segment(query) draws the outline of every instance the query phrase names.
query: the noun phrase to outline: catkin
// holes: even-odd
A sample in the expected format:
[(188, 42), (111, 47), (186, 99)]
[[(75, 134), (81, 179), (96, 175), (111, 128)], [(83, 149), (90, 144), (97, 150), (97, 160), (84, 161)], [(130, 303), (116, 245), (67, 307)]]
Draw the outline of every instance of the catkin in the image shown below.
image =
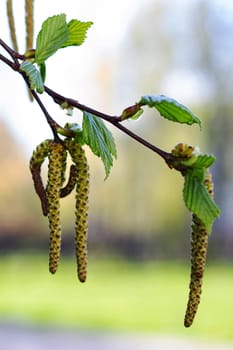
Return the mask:
[(67, 151), (64, 145), (61, 152), (61, 184), (62, 186), (66, 179), (66, 174), (67, 158)]
[(48, 178), (47, 190), (48, 206), (48, 214), (50, 233), (50, 239), (49, 262), (49, 269), (51, 273), (55, 273), (58, 267), (59, 260), (60, 256), (61, 242), (61, 235), (60, 212), (60, 191), (62, 183), (61, 179), (62, 169), (62, 162), (64, 154), (64, 145), (60, 143), (54, 141), (51, 146), (51, 149), (49, 155)]
[(42, 211), (45, 216), (47, 216), (48, 212), (48, 206), (47, 195), (42, 181), (41, 174), (41, 168), (42, 164), (49, 153), (52, 141), (50, 140), (46, 140), (39, 144), (33, 152), (32, 157), (31, 157), (29, 166), (31, 171), (32, 177), (34, 184), (35, 189), (40, 199), (41, 203)]
[(81, 147), (81, 145), (73, 140), (66, 140), (66, 145), (70, 154), (72, 159), (76, 166), (77, 176), (76, 183), (77, 181), (76, 190), (76, 230), (75, 243), (76, 251), (77, 267), (77, 271), (78, 277), (81, 282), (85, 282), (87, 274), (87, 241), (88, 219), (88, 206), (89, 184), (89, 168), (85, 154), (85, 151)]
[(75, 165), (71, 165), (70, 168), (70, 173), (68, 181), (65, 187), (63, 187), (60, 191), (60, 198), (63, 198), (69, 195), (73, 190), (76, 184), (77, 176), (76, 166)]
[(33, 16), (34, 2), (33, 0), (25, 0), (25, 13), (26, 31), (26, 50), (34, 48), (33, 47), (33, 43), (34, 25), (34, 20)]
[(18, 51), (18, 46), (16, 34), (15, 24), (13, 11), (12, 0), (7, 0), (7, 13), (8, 21), (10, 32), (11, 39), (13, 46), (14, 49), (17, 53)]
[[(203, 276), (205, 268), (207, 253), (208, 241), (208, 233), (204, 225), (198, 217), (193, 213), (192, 235), (191, 244), (191, 272), (189, 290), (189, 294), (187, 306), (185, 315), (184, 324), (185, 327), (190, 327), (192, 324), (197, 311), (200, 300), (202, 289), (202, 284)], [(210, 172), (206, 170), (206, 174), (204, 184), (210, 195), (213, 196), (213, 184)]]
[(191, 157), (193, 153), (195, 148), (194, 147), (187, 144), (181, 143), (179, 143), (173, 148), (172, 153), (173, 156), (181, 158), (187, 158)]

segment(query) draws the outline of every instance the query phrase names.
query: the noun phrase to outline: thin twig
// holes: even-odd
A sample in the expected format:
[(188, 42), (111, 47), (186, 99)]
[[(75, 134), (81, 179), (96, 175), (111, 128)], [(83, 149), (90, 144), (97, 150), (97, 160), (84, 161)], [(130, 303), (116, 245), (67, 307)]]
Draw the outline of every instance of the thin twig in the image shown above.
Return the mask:
[(38, 104), (44, 115), (53, 133), (54, 137), (55, 140), (60, 141), (61, 141), (58, 135), (57, 131), (60, 127), (61, 130), (63, 128), (51, 117), (43, 103), (38, 95), (35, 90), (31, 90), (30, 88), (30, 84), (27, 77), (24, 72), (20, 72), (22, 75), (27, 85), (30, 90), (32, 95)]
[(14, 63), (1, 54), (0, 55), (0, 60), (7, 64), (9, 66), (13, 69), (14, 69)]
[(174, 162), (174, 157), (169, 153), (164, 151), (150, 143), (136, 134), (131, 131), (127, 128), (121, 124), (122, 120), (121, 117), (115, 116), (111, 116), (104, 113), (98, 111), (92, 108), (86, 106), (73, 99), (62, 96), (46, 86), (44, 86), (45, 90), (49, 96), (53, 98), (54, 102), (58, 103), (60, 105), (65, 102), (67, 104), (84, 112), (90, 113), (105, 120), (110, 123), (135, 140), (151, 150), (161, 156), (168, 164), (172, 163), (173, 160)]
[(0, 46), (2, 46), (16, 63), (17, 63), (17, 59), (24, 60), (25, 58), (25, 56), (20, 54), (12, 49), (1, 39), (0, 40)]
[(84, 105), (75, 100), (74, 99), (65, 97), (59, 94), (46, 86), (44, 86), (45, 91), (54, 101), (55, 102), (60, 105), (63, 103), (67, 103), (69, 105), (82, 111), (84, 111), (88, 113), (93, 114), (98, 117), (99, 117), (109, 122), (121, 121), (121, 118), (116, 116), (111, 116)]
[[(117, 128), (144, 146), (161, 156), (168, 165), (168, 166), (172, 167), (174, 160), (174, 156), (170, 153), (166, 152), (152, 144), (147, 141), (127, 128), (121, 124), (122, 120), (121, 116), (112, 116), (96, 110), (90, 107), (84, 105), (78, 102), (77, 100), (63, 96), (54, 91), (45, 85), (44, 87), (45, 92), (53, 99), (55, 103), (61, 105), (65, 103), (69, 106), (76, 108), (84, 112), (92, 114), (110, 123)], [(69, 137), (73, 137), (73, 132), (61, 127), (50, 115), (35, 90), (31, 90), (32, 95), (35, 99), (42, 111), (45, 116), (48, 123), (54, 135), (54, 138), (62, 142), (59, 138), (58, 131)], [(18, 65), (17, 67), (11, 62), (2, 55), (0, 55), (0, 59), (7, 64), (13, 69), (19, 72), (23, 77), (30, 90), (30, 84), (27, 77), (24, 72), (20, 71), (20, 67), (17, 58), (24, 59), (24, 56), (20, 55), (16, 52), (10, 48), (0, 39), (0, 44), (10, 55)]]
[[(44, 115), (53, 133), (55, 141), (56, 140), (62, 143), (63, 141), (59, 138), (58, 133), (62, 134), (67, 137), (74, 137), (74, 133), (72, 130), (68, 130), (59, 125), (50, 115), (47, 110), (37, 93), (33, 90), (30, 90), (32, 95), (38, 104)], [(29, 87), (30, 87), (26, 79), (25, 79), (28, 86)]]
[(49, 125), (53, 133), (54, 137), (54, 139), (59, 139), (57, 132), (58, 127), (59, 128), (62, 128), (59, 124), (55, 122), (55, 120), (51, 117), (46, 108), (39, 97), (37, 93), (33, 90), (31, 90), (31, 93), (34, 98), (38, 104), (40, 108), (44, 114)]
[(118, 122), (116, 121), (117, 122), (112, 121), (111, 124), (112, 124), (126, 134), (135, 140), (159, 155), (169, 164), (170, 163), (174, 160), (174, 158), (171, 153), (166, 152), (162, 150), (154, 145), (150, 143), (138, 135), (134, 133), (130, 130)]

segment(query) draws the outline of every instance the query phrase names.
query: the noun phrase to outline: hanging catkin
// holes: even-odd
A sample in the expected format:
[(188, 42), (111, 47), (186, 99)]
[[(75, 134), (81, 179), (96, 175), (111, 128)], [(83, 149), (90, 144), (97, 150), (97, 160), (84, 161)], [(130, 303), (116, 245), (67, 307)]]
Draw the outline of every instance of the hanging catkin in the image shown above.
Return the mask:
[(16, 34), (15, 24), (13, 11), (13, 7), (12, 0), (7, 0), (7, 13), (8, 21), (10, 32), (11, 39), (13, 46), (14, 49), (17, 53), (18, 51), (18, 46)]
[(67, 196), (71, 193), (74, 188), (76, 184), (77, 176), (76, 166), (75, 165), (71, 165), (70, 168), (70, 172), (68, 181), (65, 187), (63, 187), (60, 191), (60, 198), (63, 198)]
[(58, 267), (59, 260), (60, 256), (61, 242), (61, 235), (60, 212), (60, 192), (62, 184), (62, 169), (65, 149), (63, 144), (54, 141), (51, 145), (51, 149), (49, 154), (48, 179), (47, 189), (48, 207), (48, 214), (50, 233), (50, 239), (49, 262), (49, 269), (51, 273), (55, 273)]
[(61, 163), (61, 185), (63, 185), (66, 179), (66, 174), (67, 158), (67, 151), (64, 145), (63, 146), (62, 154)]
[[(200, 302), (200, 298), (202, 290), (202, 284), (203, 276), (205, 268), (207, 252), (208, 242), (208, 233), (205, 227), (199, 218), (193, 213), (192, 235), (191, 244), (191, 272), (189, 290), (189, 296), (185, 315), (184, 324), (185, 327), (190, 327), (192, 324), (198, 308)], [(204, 184), (210, 195), (213, 197), (213, 184), (210, 172), (206, 169)]]
[(29, 166), (30, 168), (36, 192), (40, 198), (42, 209), (43, 214), (46, 216), (48, 215), (48, 206), (47, 195), (42, 181), (41, 174), (41, 167), (44, 161), (48, 155), (50, 151), (52, 140), (46, 140), (39, 144), (33, 152), (32, 157), (31, 157)]
[(33, 47), (33, 43), (34, 25), (34, 20), (33, 16), (34, 2), (33, 0), (25, 0), (25, 13), (26, 31), (26, 50), (34, 48)]
[(76, 229), (75, 244), (76, 248), (77, 270), (78, 277), (81, 282), (85, 282), (87, 274), (87, 241), (88, 219), (88, 206), (89, 184), (89, 168), (85, 154), (85, 152), (82, 148), (81, 145), (73, 140), (66, 140), (66, 145), (72, 159), (76, 166), (77, 175), (76, 182)]

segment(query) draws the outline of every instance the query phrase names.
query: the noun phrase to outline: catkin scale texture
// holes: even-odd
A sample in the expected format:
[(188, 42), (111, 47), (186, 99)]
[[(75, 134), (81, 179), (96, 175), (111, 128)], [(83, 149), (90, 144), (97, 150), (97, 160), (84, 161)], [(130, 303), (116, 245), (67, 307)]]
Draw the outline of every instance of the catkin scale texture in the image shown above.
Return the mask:
[(39, 144), (33, 152), (32, 156), (30, 160), (30, 170), (33, 165), (37, 164), (41, 165), (44, 161), (47, 156), (48, 156), (50, 149), (50, 147), (53, 141), (49, 139), (46, 140)]
[(66, 174), (67, 158), (67, 151), (64, 145), (61, 151), (61, 184), (62, 186), (66, 179)]
[(39, 197), (41, 202), (42, 211), (45, 216), (49, 215), (48, 214), (48, 206), (47, 195), (42, 181), (41, 174), (41, 168), (42, 164), (47, 156), (49, 154), (52, 142), (51, 140), (46, 140), (39, 144), (33, 152), (32, 157), (31, 156), (29, 167), (31, 172), (35, 190)]
[(69, 195), (73, 190), (76, 184), (77, 176), (76, 166), (75, 165), (71, 165), (70, 168), (70, 173), (68, 181), (65, 187), (63, 187), (60, 191), (60, 198), (63, 198)]
[(13, 7), (12, 0), (7, 0), (7, 10), (8, 22), (10, 30), (11, 39), (13, 46), (14, 50), (17, 52), (19, 51), (18, 48), (17, 38), (16, 35), (15, 23), (13, 11)]
[[(208, 240), (208, 233), (205, 227), (199, 218), (193, 213), (192, 235), (191, 244), (191, 272), (189, 290), (189, 294), (187, 306), (185, 315), (184, 324), (185, 327), (190, 327), (192, 324), (197, 311), (200, 300), (202, 289), (202, 284), (206, 261), (207, 254)], [(206, 174), (204, 184), (211, 196), (213, 196), (213, 183), (211, 178), (211, 174), (206, 169)]]
[(85, 154), (85, 152), (78, 143), (72, 140), (67, 140), (66, 145), (69, 151), (73, 161), (76, 166), (77, 175), (76, 196), (76, 230), (75, 243), (76, 249), (77, 269), (78, 277), (81, 282), (85, 282), (87, 274), (87, 241), (88, 219), (88, 206), (89, 184), (89, 168)]
[(54, 141), (51, 146), (51, 149), (49, 155), (48, 178), (47, 190), (48, 206), (48, 214), (50, 233), (50, 238), (49, 261), (49, 269), (51, 273), (55, 273), (58, 267), (59, 260), (60, 256), (61, 242), (61, 235), (60, 212), (60, 191), (62, 183), (62, 176), (61, 178), (62, 170), (62, 162), (64, 155), (64, 145), (61, 144)]
[(25, 0), (25, 10), (26, 14), (25, 18), (26, 26), (26, 49), (32, 49), (33, 47), (33, 41), (34, 23), (33, 14), (34, 0)]

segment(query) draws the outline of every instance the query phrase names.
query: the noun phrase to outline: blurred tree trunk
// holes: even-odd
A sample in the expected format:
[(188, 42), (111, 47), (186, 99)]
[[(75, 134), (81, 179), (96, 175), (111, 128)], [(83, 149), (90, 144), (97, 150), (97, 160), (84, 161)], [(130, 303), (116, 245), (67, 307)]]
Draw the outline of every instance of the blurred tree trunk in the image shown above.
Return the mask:
[[(214, 227), (214, 240), (221, 243), (222, 251), (217, 244), (218, 254), (231, 254), (233, 246), (233, 217), (231, 211), (233, 204), (233, 104), (232, 94), (233, 80), (232, 70), (233, 54), (232, 46), (233, 30), (233, 13), (224, 1), (203, 0), (188, 2), (183, 2), (176, 0), (171, 5), (170, 0), (152, 2), (150, 7), (144, 8), (136, 19), (128, 41), (125, 46), (125, 50), (128, 61), (127, 68), (130, 64), (131, 70), (125, 72), (124, 80), (121, 84), (124, 92), (130, 92), (136, 96), (147, 93), (166, 93), (163, 89), (171, 76), (175, 71), (184, 73), (187, 77), (192, 75), (197, 77), (199, 84), (197, 91), (193, 91), (199, 98), (195, 105), (203, 121), (203, 131), (200, 136), (201, 140), (205, 137), (203, 150), (216, 154), (217, 160), (213, 168), (214, 173), (216, 200), (222, 209), (222, 215)], [(156, 144), (164, 145), (172, 142), (174, 135), (181, 136), (180, 141), (194, 140), (198, 144), (197, 134), (192, 138), (192, 131), (186, 130), (180, 135), (181, 127), (164, 127), (161, 121), (155, 121), (151, 116), (140, 126)], [(148, 164), (148, 173), (153, 176), (145, 181), (153, 181), (158, 175), (153, 172), (152, 164)], [(187, 89), (194, 90), (197, 86), (191, 86), (188, 82), (181, 87), (185, 97)], [(168, 206), (169, 198), (164, 193), (165, 203), (164, 212)], [(185, 103), (192, 107), (186, 99)], [(160, 182), (159, 187), (165, 186)], [(166, 174), (164, 180), (166, 187)], [(179, 78), (176, 83), (179, 85)], [(153, 185), (156, 186), (156, 179)]]
[(233, 245), (233, 220), (232, 216), (233, 198), (233, 116), (233, 102), (232, 97), (233, 77), (231, 73), (231, 67), (233, 59), (232, 41), (233, 35), (233, 10), (229, 21), (229, 14), (222, 4), (215, 4), (211, 1), (199, 1), (194, 13), (194, 20), (197, 28), (195, 40), (199, 45), (199, 69), (204, 72), (211, 85), (212, 95), (211, 101), (206, 107), (206, 112), (209, 122), (207, 126), (208, 130), (209, 148), (217, 157), (217, 161), (214, 168), (215, 192), (216, 199), (222, 210), (222, 215), (215, 227), (215, 232), (216, 240), (222, 242), (222, 256), (227, 256), (232, 255)]

